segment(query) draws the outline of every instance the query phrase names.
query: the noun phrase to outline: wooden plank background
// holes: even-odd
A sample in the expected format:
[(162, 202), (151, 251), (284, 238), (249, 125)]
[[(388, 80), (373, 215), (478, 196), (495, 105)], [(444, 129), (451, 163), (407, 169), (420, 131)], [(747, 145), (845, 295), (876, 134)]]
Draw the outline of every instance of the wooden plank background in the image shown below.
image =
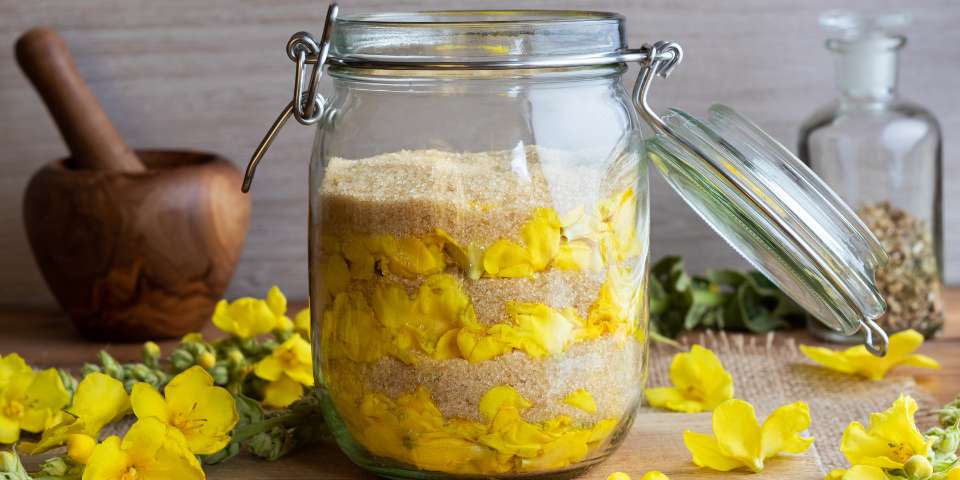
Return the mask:
[[(242, 165), (290, 94), (292, 66), (282, 50), (291, 33), (304, 29), (318, 32), (325, 9), (325, 2), (301, 0), (258, 1), (250, 0), (0, 0), (0, 215), (0, 305), (47, 309), (54, 305), (31, 256), (22, 227), (21, 198), (30, 175), (42, 164), (67, 153), (47, 113), (13, 61), (12, 44), (25, 29), (40, 24), (55, 26), (68, 39), (83, 74), (128, 142), (137, 147), (179, 147), (214, 150)], [(657, 107), (675, 106), (700, 114), (714, 101), (732, 105), (790, 146), (795, 146), (798, 125), (817, 107), (833, 98), (832, 66), (815, 20), (819, 11), (840, 6), (878, 9), (909, 8), (915, 17), (901, 67), (902, 94), (932, 109), (942, 122), (945, 135), (946, 264), (948, 281), (960, 281), (960, 209), (952, 208), (960, 198), (960, 183), (948, 181), (960, 174), (960, 96), (956, 88), (960, 72), (960, 2), (947, 0), (899, 1), (836, 0), (731, 0), (719, 3), (690, 0), (557, 0), (468, 0), (455, 3), (459, 7), (585, 8), (618, 11), (628, 16), (631, 45), (667, 38), (683, 44), (687, 60), (668, 81), (657, 82), (654, 103)], [(293, 123), (283, 131), (258, 174), (253, 196), (253, 219), (245, 251), (229, 294), (261, 294), (274, 282), (295, 298), (306, 296), (306, 171), (312, 131)], [(661, 181), (654, 184), (653, 255), (684, 254), (694, 269), (739, 264), (736, 254), (716, 237)], [(418, 0), (343, 0), (345, 11), (449, 8), (453, 2)]]

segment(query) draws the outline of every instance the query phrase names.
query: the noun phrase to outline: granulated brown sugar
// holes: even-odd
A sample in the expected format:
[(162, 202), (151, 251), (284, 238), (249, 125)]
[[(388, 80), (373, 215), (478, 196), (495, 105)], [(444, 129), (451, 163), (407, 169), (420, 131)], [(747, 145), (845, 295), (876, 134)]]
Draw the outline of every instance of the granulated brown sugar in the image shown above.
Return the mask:
[(541, 165), (541, 150), (531, 147), (517, 151), (466, 153), (453, 153), (434, 150), (402, 151), (356, 160), (333, 158), (326, 167), (323, 182), (322, 223), (323, 234), (366, 233), (391, 233), (402, 236), (427, 234), (439, 227), (466, 244), (486, 245), (498, 239), (515, 235), (537, 207), (552, 208), (563, 214), (579, 205), (596, 203), (602, 174), (590, 166), (557, 168), (559, 153), (550, 153), (550, 165)]

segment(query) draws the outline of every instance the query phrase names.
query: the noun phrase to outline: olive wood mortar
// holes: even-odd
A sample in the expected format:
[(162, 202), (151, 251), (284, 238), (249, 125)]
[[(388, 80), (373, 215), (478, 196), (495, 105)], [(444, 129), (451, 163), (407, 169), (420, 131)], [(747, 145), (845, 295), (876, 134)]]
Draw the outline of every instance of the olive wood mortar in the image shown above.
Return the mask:
[(188, 151), (143, 150), (134, 152), (124, 142), (80, 76), (63, 39), (52, 30), (37, 27), (24, 34), (16, 44), (17, 60), (44, 100), (72, 154), (69, 158), (47, 164), (31, 178), (24, 197), (23, 216), (29, 241), (39, 267), (51, 291), (81, 333), (94, 339), (127, 341), (176, 337), (201, 328), (210, 318), (217, 301), (222, 298), (240, 255), (249, 221), (250, 201), (240, 190), (242, 174), (231, 162), (214, 154)]

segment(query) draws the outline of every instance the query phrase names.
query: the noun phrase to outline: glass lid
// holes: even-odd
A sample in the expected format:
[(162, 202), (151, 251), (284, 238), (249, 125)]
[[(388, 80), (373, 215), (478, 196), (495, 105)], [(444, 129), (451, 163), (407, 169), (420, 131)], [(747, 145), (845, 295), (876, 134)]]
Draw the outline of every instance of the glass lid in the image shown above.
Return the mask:
[(869, 339), (873, 333), (884, 335), (872, 322), (885, 311), (885, 302), (875, 286), (874, 270), (887, 259), (881, 245), (854, 213), (815, 174), (784, 147), (756, 126), (728, 107), (715, 104), (704, 121), (674, 108), (663, 116), (656, 135), (647, 141), (648, 154), (652, 162), (681, 196), (709, 224), (740, 253), (810, 313), (832, 329), (851, 335), (863, 327)]

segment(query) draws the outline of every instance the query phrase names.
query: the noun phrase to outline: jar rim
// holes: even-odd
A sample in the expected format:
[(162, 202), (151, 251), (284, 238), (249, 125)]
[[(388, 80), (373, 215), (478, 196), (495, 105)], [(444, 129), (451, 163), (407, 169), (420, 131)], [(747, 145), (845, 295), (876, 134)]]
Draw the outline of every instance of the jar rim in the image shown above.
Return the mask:
[(631, 60), (626, 43), (625, 18), (617, 13), (581, 10), (436, 10), (404, 13), (368, 13), (352, 14), (337, 18), (332, 25), (329, 60), (334, 64), (357, 66), (401, 66), (407, 68), (529, 68), (612, 64)]

